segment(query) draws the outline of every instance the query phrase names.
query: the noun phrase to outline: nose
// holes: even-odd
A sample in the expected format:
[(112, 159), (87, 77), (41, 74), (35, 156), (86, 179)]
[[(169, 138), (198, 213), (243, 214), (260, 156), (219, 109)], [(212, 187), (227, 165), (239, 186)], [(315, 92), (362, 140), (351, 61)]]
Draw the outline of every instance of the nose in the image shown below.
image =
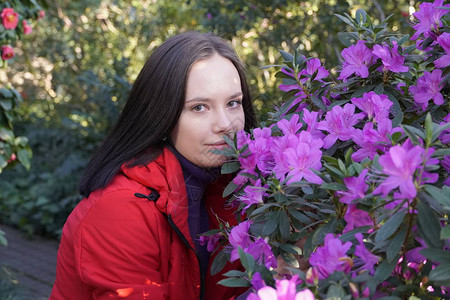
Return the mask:
[(221, 134), (227, 134), (233, 131), (233, 122), (232, 115), (231, 115), (225, 110), (221, 110), (216, 113), (213, 117), (213, 129), (214, 133)]

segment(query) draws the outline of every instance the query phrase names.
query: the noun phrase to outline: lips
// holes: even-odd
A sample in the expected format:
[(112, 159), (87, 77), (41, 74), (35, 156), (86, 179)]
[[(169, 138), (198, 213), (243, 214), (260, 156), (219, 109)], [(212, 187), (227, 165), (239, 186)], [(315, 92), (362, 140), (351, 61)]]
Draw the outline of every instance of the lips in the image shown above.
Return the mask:
[(219, 141), (219, 142), (208, 144), (207, 145), (207, 146), (215, 148), (219, 148), (220, 149), (224, 147), (226, 147), (229, 145), (224, 141)]

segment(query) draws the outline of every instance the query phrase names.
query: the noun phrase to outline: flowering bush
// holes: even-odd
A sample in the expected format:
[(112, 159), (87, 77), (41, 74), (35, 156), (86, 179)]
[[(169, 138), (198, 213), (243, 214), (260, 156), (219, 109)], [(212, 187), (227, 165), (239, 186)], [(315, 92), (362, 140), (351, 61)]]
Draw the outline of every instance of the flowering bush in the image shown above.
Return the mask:
[(399, 299), (408, 298), (442, 298), (450, 296), (450, 186), (450, 148), (450, 116), (449, 112), (450, 68), (450, 5), (444, 5), (443, 0), (437, 0), (433, 3), (422, 3), (414, 15), (416, 32), (411, 38), (386, 31), (388, 19), (376, 26), (364, 10), (358, 10), (355, 17), (337, 15), (354, 31), (338, 34), (339, 39), (347, 47), (342, 52), (342, 62), (335, 72), (327, 71), (318, 59), (281, 51), (284, 62), (276, 76), (284, 81), (279, 88), (286, 92), (283, 104), (270, 115), (269, 121), (250, 133), (239, 132), (234, 141), (229, 140), (230, 149), (221, 152), (237, 159), (224, 165), (222, 172), (238, 174), (224, 192), (241, 213), (243, 221), (232, 229), (225, 223), (222, 230), (208, 233), (203, 239), (216, 243), (218, 253), (213, 261), (212, 274), (220, 270), (226, 261), (240, 259), (245, 270), (228, 272), (222, 284), (228, 286), (246, 286), (251, 290), (248, 299), (379, 298)]
[[(26, 137), (16, 137), (13, 131), (13, 121), (16, 116), (14, 111), (17, 106), (23, 101), (21, 95), (10, 85), (0, 88), (0, 172), (9, 165), (13, 165), (19, 162), (27, 168), (30, 167), (31, 150)], [(16, 2), (10, 1), (2, 1), (0, 4), (0, 17), (1, 21), (0, 30), (0, 67), (6, 67), (8, 61), (12, 60), (16, 55), (12, 46), (16, 40), (20, 40), (25, 35), (32, 33), (32, 27), (28, 21), (31, 20), (41, 18), (46, 14), (35, 1), (27, 1), (27, 5), (20, 1)]]

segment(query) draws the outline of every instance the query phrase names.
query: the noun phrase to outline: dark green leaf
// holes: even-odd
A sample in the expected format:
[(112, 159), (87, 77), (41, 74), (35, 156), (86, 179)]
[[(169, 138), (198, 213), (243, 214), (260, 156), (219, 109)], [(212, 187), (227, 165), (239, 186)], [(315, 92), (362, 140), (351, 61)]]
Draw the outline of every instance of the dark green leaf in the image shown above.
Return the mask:
[(279, 215), (278, 213), (279, 220), (278, 218), (279, 224), (278, 222), (279, 230), (283, 239), (288, 240), (290, 236), (291, 232), (290, 231), (290, 224), (288, 216), (285, 211), (280, 211)]
[(262, 234), (263, 236), (267, 236), (273, 233), (277, 227), (278, 223), (278, 213), (271, 213), (266, 215), (266, 221), (263, 226), (262, 230)]
[(326, 299), (343, 299), (345, 296), (345, 292), (341, 285), (333, 284), (328, 288), (327, 295)]
[(406, 213), (406, 210), (401, 210), (397, 212), (387, 220), (377, 232), (375, 238), (375, 242), (378, 243), (387, 239), (398, 229), (402, 222)]
[(354, 21), (351, 19), (350, 19), (338, 14), (333, 14), (336, 16), (344, 22), (350, 26), (355, 30), (356, 30), (356, 27)]
[(311, 94), (311, 99), (314, 104), (323, 111), (325, 112), (327, 111), (327, 107), (325, 105), (322, 100), (318, 99), (316, 96), (312, 95)]
[(446, 225), (446, 226), (442, 228), (440, 234), (440, 238), (441, 240), (445, 240), (450, 239), (450, 225)]
[(394, 269), (397, 265), (398, 260), (400, 257), (400, 255), (398, 255), (390, 262), (386, 260), (380, 263), (380, 264), (376, 270), (374, 275), (375, 279), (376, 279), (381, 282), (385, 281), (391, 274)]
[(428, 246), (432, 248), (441, 248), (442, 242), (440, 239), (440, 229), (441, 229), (438, 217), (428, 205), (420, 200), (417, 206), (418, 214), (418, 225), (423, 233), (421, 237), (423, 238)]
[(5, 110), (11, 110), (13, 107), (13, 103), (12, 99), (3, 99), (5, 100), (0, 100), (0, 106)]
[(425, 185), (424, 188), (426, 192), (430, 195), (443, 206), (445, 210), (450, 210), (450, 198), (448, 194), (446, 193), (448, 188), (444, 187), (442, 190), (435, 186), (431, 185)]
[(406, 237), (407, 229), (403, 228), (393, 237), (388, 246), (386, 252), (387, 261), (392, 262), (401, 249)]
[(240, 164), (238, 161), (234, 161), (232, 162), (225, 163), (222, 165), (221, 172), (223, 174), (228, 174), (233, 173), (239, 170), (240, 168)]
[(308, 224), (312, 221), (306, 216), (306, 215), (301, 212), (294, 209), (289, 209), (288, 211), (291, 216), (297, 220), (303, 223)]
[(238, 187), (232, 180), (227, 186), (224, 191), (223, 194), (224, 199), (226, 197), (227, 197), (233, 193)]
[(220, 251), (215, 257), (211, 265), (211, 275), (214, 275), (220, 272), (226, 264), (228, 261), (225, 251)]
[(233, 270), (229, 271), (222, 275), (229, 277), (243, 277), (247, 274), (246, 273), (241, 271), (236, 270)]
[(284, 60), (288, 62), (292, 62), (293, 60), (293, 55), (283, 50), (279, 50), (280, 53)]
[(220, 280), (218, 283), (218, 284), (229, 287), (246, 287), (250, 286), (250, 282), (245, 279), (241, 278), (225, 278), (227, 279)]
[(17, 154), (17, 157), (20, 162), (26, 169), (30, 169), (31, 165), (30, 158), (31, 160), (31, 152), (26, 149), (20, 149)]
[(280, 248), (286, 252), (291, 253), (295, 255), (300, 255), (302, 254), (302, 250), (298, 247), (294, 245), (290, 244), (280, 244), (279, 247)]
[(441, 264), (431, 271), (429, 275), (429, 279), (432, 281), (439, 281), (450, 280), (450, 263), (444, 263), (442, 264)]
[(327, 190), (341, 191), (345, 191), (346, 190), (346, 186), (344, 184), (333, 182), (329, 183), (322, 183), (324, 184), (320, 185), (320, 188)]
[(450, 252), (446, 250), (430, 248), (426, 248), (421, 250), (420, 253), (421, 254), (427, 258), (435, 262), (440, 263), (450, 263)]
[(239, 257), (243, 267), (248, 271), (253, 271), (255, 266), (255, 261), (252, 255), (248, 253), (246, 253), (243, 249), (239, 247), (238, 252), (239, 250)]

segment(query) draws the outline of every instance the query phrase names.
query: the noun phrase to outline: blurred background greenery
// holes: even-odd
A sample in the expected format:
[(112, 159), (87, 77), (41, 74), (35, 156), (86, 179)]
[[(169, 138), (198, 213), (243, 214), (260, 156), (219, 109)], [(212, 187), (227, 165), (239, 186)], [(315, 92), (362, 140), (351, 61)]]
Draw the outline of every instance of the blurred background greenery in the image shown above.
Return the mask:
[(211, 31), (229, 40), (245, 63), (254, 100), (260, 119), (279, 102), (280, 96), (274, 76), (276, 68), (261, 68), (282, 62), (277, 50), (292, 52), (297, 48), (304, 55), (320, 58), (327, 69), (337, 65), (343, 45), (339, 42), (337, 33), (346, 30), (346, 25), (333, 15), (347, 13), (353, 16), (357, 9), (362, 8), (379, 21), (393, 13), (391, 28), (409, 34), (409, 16), (420, 3), (412, 0), (385, 1), (341, 0), (317, 0), (313, 1), (285, 0), (193, 0), (185, 1), (161, 0), (48, 0), (42, 4), (46, 11), (46, 17), (34, 25), (33, 33), (22, 40), (18, 46), (15, 62), (5, 69), (0, 69), (0, 86), (10, 82), (23, 96), (24, 102), (19, 109), (20, 118), (14, 125), (18, 134), (28, 137), (34, 155), (29, 172), (19, 165), (4, 171), (0, 176), (0, 223), (17, 226), (31, 235), (36, 234), (57, 237), (68, 214), (81, 199), (77, 191), (77, 184), (86, 163), (115, 122), (133, 81), (147, 58), (157, 46), (170, 36), (189, 30)]

